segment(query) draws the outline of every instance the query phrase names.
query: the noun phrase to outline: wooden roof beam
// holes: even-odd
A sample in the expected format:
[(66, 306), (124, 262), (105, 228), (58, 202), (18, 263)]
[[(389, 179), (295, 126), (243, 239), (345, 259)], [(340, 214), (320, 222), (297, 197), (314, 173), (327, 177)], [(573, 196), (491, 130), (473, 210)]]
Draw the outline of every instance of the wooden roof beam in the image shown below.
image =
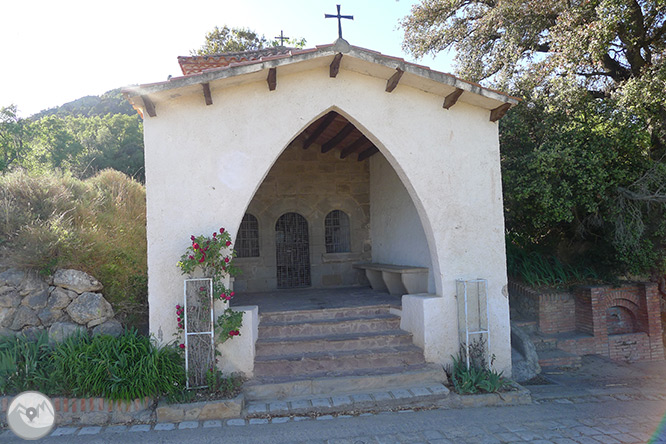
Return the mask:
[(203, 93), (206, 105), (212, 105), (212, 97), (209, 82), (204, 82), (206, 83), (202, 83), (202, 85)]
[(329, 74), (331, 78), (335, 78), (337, 75), (339, 71), (341, 61), (343, 54), (341, 53), (337, 53), (334, 58), (330, 65), (329, 72)]
[(462, 89), (458, 88), (455, 91), (450, 94), (446, 96), (443, 104), (443, 108), (445, 109), (449, 109), (454, 105), (455, 105), (460, 97), (463, 93), (464, 92)]
[(270, 68), (268, 73), (267, 80), (268, 86), (270, 91), (274, 91), (276, 88), (277, 81), (277, 77), (276, 68)]
[(352, 123), (348, 123), (345, 127), (332, 138), (321, 146), (321, 154), (328, 152), (336, 146), (346, 138), (355, 128)]
[(363, 161), (367, 159), (373, 155), (379, 152), (378, 148), (377, 147), (373, 145), (373, 146), (361, 152), (358, 156), (358, 162)]
[(404, 71), (399, 68), (396, 68), (396, 72), (388, 79), (385, 91), (390, 93), (391, 92), (396, 88), (401, 78), (404, 73)]
[(353, 142), (348, 146), (341, 150), (340, 158), (343, 159), (350, 155), (352, 153), (366, 144), (369, 140), (365, 136), (361, 135), (360, 137)]
[(156, 115), (156, 111), (155, 106), (151, 99), (146, 95), (142, 95), (141, 98), (144, 104), (146, 112), (147, 112), (150, 117), (155, 117)]
[(490, 120), (491, 122), (495, 122), (502, 118), (511, 107), (511, 103), (506, 103), (492, 110), (490, 116)]
[(330, 125), (338, 114), (334, 112), (329, 112), (322, 122), (320, 123), (310, 136), (309, 135), (303, 144), (303, 149), (307, 149)]

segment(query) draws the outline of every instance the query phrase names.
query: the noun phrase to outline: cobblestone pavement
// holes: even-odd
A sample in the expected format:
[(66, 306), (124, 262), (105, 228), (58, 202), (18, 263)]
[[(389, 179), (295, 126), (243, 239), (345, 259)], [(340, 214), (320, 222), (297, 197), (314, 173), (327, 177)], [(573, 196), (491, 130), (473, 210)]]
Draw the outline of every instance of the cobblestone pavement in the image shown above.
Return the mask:
[[(666, 443), (666, 430), (659, 434), (657, 430), (666, 410), (666, 397), (658, 400), (641, 400), (593, 399), (564, 402), (560, 400), (525, 406), (475, 408), (455, 410), (440, 409), (369, 414), (361, 416), (327, 415), (316, 418), (300, 417), (263, 419), (215, 421), (187, 421), (179, 423), (146, 424), (129, 426), (88, 427), (60, 427), (42, 441), (48, 443), (125, 443), (140, 442), (144, 444), (170, 442), (203, 444), (210, 443), (249, 443), (348, 444), (474, 444), (515, 443), (560, 444)], [(25, 442), (6, 430), (0, 436), (0, 442), (10, 444)]]
[[(41, 442), (49, 443), (112, 443), (125, 444), (137, 442), (144, 444), (176, 442), (186, 444), (296, 444), (482, 444), (517, 443), (552, 444), (586, 444), (645, 443), (666, 444), (666, 366), (664, 362), (627, 365), (612, 363), (599, 357), (585, 357), (581, 370), (552, 372), (546, 374), (552, 385), (530, 386), (534, 403), (529, 405), (457, 409), (435, 408), (429, 410), (373, 413), (358, 415), (324, 415), (316, 418), (303, 416), (232, 419), (224, 421), (189, 421), (170, 423), (104, 426), (60, 426)], [(8, 430), (0, 431), (0, 443), (15, 444), (25, 442)]]

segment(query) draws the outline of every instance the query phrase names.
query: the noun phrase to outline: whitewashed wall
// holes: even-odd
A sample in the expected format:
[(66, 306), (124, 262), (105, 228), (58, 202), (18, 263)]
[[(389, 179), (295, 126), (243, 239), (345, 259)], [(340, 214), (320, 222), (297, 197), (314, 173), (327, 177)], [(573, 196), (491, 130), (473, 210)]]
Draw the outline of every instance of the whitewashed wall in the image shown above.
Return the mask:
[(335, 78), (329, 78), (328, 67), (284, 76), (278, 71), (277, 90), (270, 92), (265, 81), (220, 90), (211, 82), (213, 105), (205, 106), (201, 94), (177, 97), (157, 103), (157, 116), (145, 120), (149, 294), (151, 331), (164, 341), (170, 341), (176, 326), (173, 307), (182, 299), (182, 277), (175, 263), (189, 243), (190, 234), (209, 233), (223, 226), (235, 234), (249, 202), (275, 160), (292, 139), (317, 118), (332, 109), (344, 115), (372, 140), (395, 170), (410, 196), (419, 215), (430, 250), (435, 293), (441, 297), (441, 343), (437, 354), (444, 363), (457, 349), (457, 328), (455, 318), (455, 279), (483, 277), (489, 280), (490, 319), (498, 368), (510, 371), (510, 337), (504, 244), (504, 233), (497, 124), (489, 122), (489, 111), (461, 102), (448, 110), (442, 108), (442, 97), (400, 85), (390, 94), (385, 92), (386, 80), (344, 70)]

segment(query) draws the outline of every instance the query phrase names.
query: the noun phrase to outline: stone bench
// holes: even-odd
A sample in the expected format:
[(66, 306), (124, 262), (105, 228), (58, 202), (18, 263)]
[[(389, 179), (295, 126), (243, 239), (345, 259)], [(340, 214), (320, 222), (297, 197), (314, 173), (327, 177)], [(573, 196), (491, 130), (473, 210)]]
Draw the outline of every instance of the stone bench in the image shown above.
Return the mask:
[(428, 289), (428, 268), (422, 267), (373, 263), (360, 263), (352, 265), (358, 269), (364, 269), (368, 280), (373, 290), (382, 291), (387, 291), (392, 295), (400, 295), (426, 293)]

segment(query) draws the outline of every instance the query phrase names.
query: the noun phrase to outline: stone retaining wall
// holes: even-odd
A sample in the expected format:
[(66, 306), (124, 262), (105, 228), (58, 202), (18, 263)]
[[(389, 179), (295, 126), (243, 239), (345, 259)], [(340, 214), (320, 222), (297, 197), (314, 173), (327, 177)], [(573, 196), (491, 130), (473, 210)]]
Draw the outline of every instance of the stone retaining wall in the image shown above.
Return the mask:
[(54, 275), (46, 278), (39, 276), (36, 272), (10, 268), (0, 274), (0, 335), (14, 335), (20, 332), (31, 337), (42, 331), (48, 331), (50, 338), (56, 342), (74, 333), (88, 331), (93, 334), (106, 334), (117, 335), (122, 332), (122, 325), (115, 319), (112, 306), (102, 295), (102, 284), (93, 277), (81, 271), (64, 269), (56, 271)]

